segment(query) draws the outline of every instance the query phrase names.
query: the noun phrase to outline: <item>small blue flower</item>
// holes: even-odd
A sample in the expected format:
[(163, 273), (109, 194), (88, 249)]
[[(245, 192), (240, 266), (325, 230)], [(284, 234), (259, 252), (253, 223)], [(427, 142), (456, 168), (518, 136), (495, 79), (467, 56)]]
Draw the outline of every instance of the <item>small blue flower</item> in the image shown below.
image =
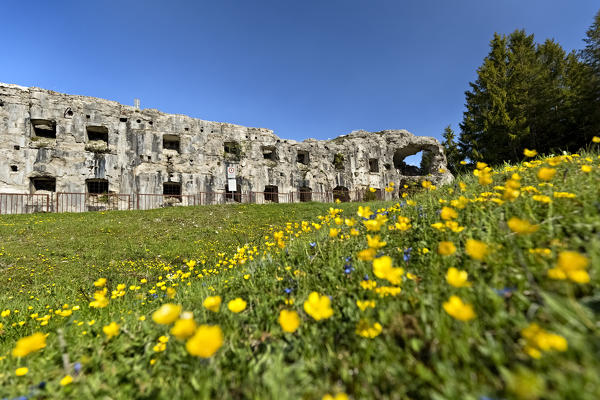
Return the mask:
[(506, 287), (502, 289), (494, 289), (495, 293), (500, 296), (503, 297), (509, 297), (515, 290), (516, 292), (516, 288), (512, 287)]
[(313, 249), (316, 245), (316, 242), (310, 242), (309, 244)]
[(350, 262), (352, 258), (350, 255), (349, 257), (347, 257), (345, 258), (345, 262)]
[(285, 290), (284, 290), (286, 294), (290, 294), (293, 290), (292, 288), (285, 288)]
[(367, 274), (365, 274), (363, 279), (365, 280), (369, 280), (369, 275)]
[(75, 374), (79, 374), (82, 368), (82, 366), (80, 362), (76, 362), (74, 365), (74, 370)]

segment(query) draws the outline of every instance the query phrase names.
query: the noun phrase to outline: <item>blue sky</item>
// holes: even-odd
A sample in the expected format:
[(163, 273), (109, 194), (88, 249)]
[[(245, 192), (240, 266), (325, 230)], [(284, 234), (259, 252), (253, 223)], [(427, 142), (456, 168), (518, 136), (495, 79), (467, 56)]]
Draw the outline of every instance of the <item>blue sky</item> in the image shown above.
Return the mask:
[(272, 129), (283, 138), (302, 140), (309, 137), (327, 139), (356, 130), (407, 129), (415, 134), (440, 138), (444, 127), (449, 124), (457, 131), (464, 107), (464, 93), (487, 52), (493, 32), (508, 33), (521, 28), (535, 35), (539, 42), (552, 37), (567, 50), (582, 48), (584, 35), (600, 6), (597, 0), (545, 1), (530, 0), (462, 1), (312, 1), (260, 0), (178, 1), (21, 1), (5, 0), (0, 3), (2, 19), (0, 81), (110, 99), (132, 105), (134, 97), (140, 98), (142, 106), (204, 119)]

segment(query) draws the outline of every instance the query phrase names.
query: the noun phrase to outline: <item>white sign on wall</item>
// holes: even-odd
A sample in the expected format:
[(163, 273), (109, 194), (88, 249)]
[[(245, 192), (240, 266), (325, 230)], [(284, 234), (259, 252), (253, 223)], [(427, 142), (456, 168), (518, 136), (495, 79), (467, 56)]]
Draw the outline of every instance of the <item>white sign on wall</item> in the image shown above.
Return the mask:
[(234, 166), (228, 166), (227, 169), (227, 178), (230, 179), (235, 179), (236, 175), (236, 167)]
[(228, 179), (228, 191), (232, 191), (233, 192), (237, 191), (236, 179)]

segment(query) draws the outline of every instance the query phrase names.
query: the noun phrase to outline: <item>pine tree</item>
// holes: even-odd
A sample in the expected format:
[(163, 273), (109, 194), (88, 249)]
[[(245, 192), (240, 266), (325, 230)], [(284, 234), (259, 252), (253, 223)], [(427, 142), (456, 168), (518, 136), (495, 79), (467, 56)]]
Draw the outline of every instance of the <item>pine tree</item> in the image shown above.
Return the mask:
[(584, 40), (586, 46), (580, 54), (582, 60), (585, 66), (585, 70), (582, 73), (584, 77), (584, 82), (582, 82), (582, 101), (580, 105), (582, 111), (585, 117), (584, 133), (586, 142), (590, 140), (592, 136), (596, 136), (600, 134), (600, 11), (598, 11), (591, 26), (586, 33), (587, 37)]
[(450, 172), (454, 174), (457, 172), (459, 164), (462, 158), (461, 157), (457, 142), (455, 141), (456, 135), (449, 124), (444, 130), (443, 135), (444, 141), (442, 142), (447, 160), (447, 165)]

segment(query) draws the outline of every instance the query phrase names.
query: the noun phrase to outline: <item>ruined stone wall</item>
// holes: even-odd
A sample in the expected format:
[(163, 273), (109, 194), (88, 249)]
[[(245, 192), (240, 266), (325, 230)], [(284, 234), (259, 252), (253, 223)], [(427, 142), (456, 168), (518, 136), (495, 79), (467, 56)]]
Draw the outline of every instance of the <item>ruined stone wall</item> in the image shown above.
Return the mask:
[[(415, 136), (403, 129), (377, 132), (356, 131), (327, 141), (310, 139), (300, 142), (278, 138), (271, 130), (201, 120), (182, 115), (166, 114), (154, 109), (141, 110), (112, 101), (89, 97), (63, 94), (38, 88), (29, 88), (0, 83), (0, 193), (34, 193), (42, 178), (55, 178), (55, 192), (87, 192), (86, 182), (108, 180), (108, 191), (116, 193), (148, 193), (163, 194), (165, 182), (181, 183), (181, 194), (226, 191), (226, 166), (236, 165), (238, 190), (263, 192), (267, 186), (276, 186), (279, 193), (297, 192), (300, 187), (308, 187), (314, 192), (323, 192), (342, 187), (352, 190), (370, 187), (383, 189), (387, 183), (418, 179), (420, 175), (432, 174), (427, 178), (438, 184), (450, 181), (453, 177), (446, 171), (446, 161), (441, 145), (433, 138)], [(421, 150), (432, 152), (432, 162), (428, 172), (404, 165), (402, 159)]]

